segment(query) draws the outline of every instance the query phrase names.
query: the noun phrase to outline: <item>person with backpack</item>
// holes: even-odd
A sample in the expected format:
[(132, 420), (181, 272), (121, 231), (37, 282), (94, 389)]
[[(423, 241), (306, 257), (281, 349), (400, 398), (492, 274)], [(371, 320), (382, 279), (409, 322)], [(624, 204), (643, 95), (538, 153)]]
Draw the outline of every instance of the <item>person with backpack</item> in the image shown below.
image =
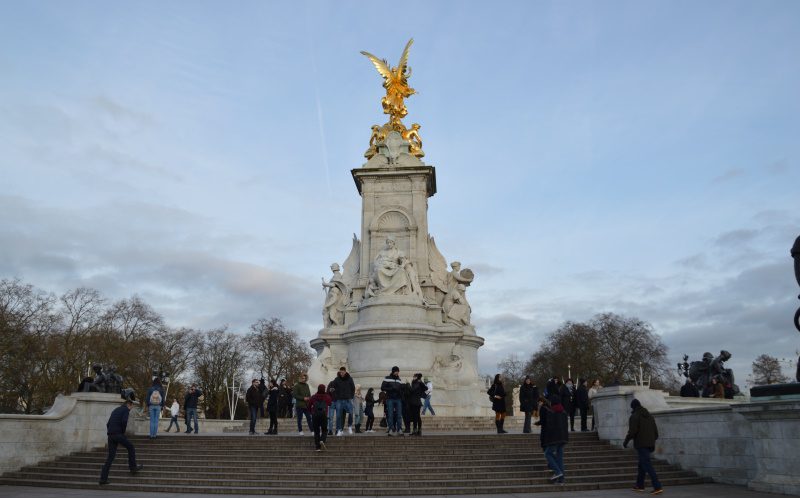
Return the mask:
[(327, 431), (326, 431), (328, 410), (333, 405), (333, 399), (326, 391), (326, 384), (319, 384), (317, 393), (308, 398), (307, 406), (311, 412), (313, 426), (314, 440), (317, 453), (326, 447), (325, 443), (327, 436)]
[(150, 419), (149, 436), (150, 439), (155, 439), (158, 429), (159, 418), (165, 402), (165, 394), (159, 378), (155, 378), (150, 389), (148, 390), (145, 398)]
[(260, 383), (259, 379), (252, 379), (251, 384), (246, 393), (245, 398), (247, 404), (248, 404), (250, 419), (250, 428), (249, 435), (255, 435), (256, 433), (255, 428), (260, 406), (263, 404), (263, 399), (260, 388)]
[(549, 468), (553, 471), (553, 475), (549, 478), (550, 482), (564, 484), (565, 482), (564, 454), (563, 450), (568, 441), (569, 436), (568, 425), (568, 418), (559, 395), (551, 394), (549, 400), (542, 403), (540, 407), (540, 421), (541, 425), (540, 440)]

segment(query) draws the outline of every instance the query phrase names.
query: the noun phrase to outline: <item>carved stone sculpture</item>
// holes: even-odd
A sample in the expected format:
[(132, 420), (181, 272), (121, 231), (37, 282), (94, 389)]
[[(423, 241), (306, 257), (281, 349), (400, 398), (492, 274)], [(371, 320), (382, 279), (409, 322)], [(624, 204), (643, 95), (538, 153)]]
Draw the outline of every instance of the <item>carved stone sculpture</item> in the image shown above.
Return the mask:
[(323, 289), (327, 289), (325, 302), (323, 306), (323, 322), (325, 327), (344, 324), (344, 311), (349, 302), (350, 290), (343, 281), (338, 263), (333, 263), (330, 268), (334, 274), (328, 283), (322, 278), (322, 283)]
[(445, 296), (442, 306), (444, 316), (444, 320), (459, 325), (470, 325), (471, 308), (466, 299), (465, 291), (466, 287), (464, 284), (458, 283), (455, 288), (448, 292)]
[[(405, 256), (403, 252), (397, 249), (395, 239), (391, 236), (386, 238), (385, 244), (375, 257), (368, 287), (366, 291), (366, 297), (373, 297), (381, 295), (406, 295), (415, 294), (422, 298), (418, 280), (412, 283), (412, 278), (408, 269), (411, 263)], [(416, 272), (412, 268), (413, 278), (417, 278)]]

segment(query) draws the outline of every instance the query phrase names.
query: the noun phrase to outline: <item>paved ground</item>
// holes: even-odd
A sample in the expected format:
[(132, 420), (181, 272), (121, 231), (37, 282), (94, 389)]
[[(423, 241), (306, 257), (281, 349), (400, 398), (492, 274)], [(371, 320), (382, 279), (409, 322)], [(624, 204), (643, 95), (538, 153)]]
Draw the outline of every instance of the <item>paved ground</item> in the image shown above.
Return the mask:
[[(152, 498), (154, 493), (134, 492), (116, 492), (101, 490), (68, 489), (23, 487), (17, 486), (0, 486), (0, 498), (76, 498), (80, 497), (113, 498)], [(755, 492), (742, 487), (717, 484), (700, 484), (702, 485), (680, 486), (666, 488), (662, 496), (680, 498), (775, 498), (783, 495)], [(616, 498), (622, 496), (636, 497), (649, 496), (649, 493), (639, 493), (619, 489), (611, 490), (576, 492), (569, 492), (569, 498)], [(448, 498), (564, 498), (564, 492), (551, 493), (488, 495), (448, 495)], [(170, 498), (196, 498), (210, 495), (192, 494), (170, 494)], [(245, 498), (241, 495), (212, 495), (219, 498)], [(286, 497), (272, 496), (276, 498), (303, 498), (298, 496)]]

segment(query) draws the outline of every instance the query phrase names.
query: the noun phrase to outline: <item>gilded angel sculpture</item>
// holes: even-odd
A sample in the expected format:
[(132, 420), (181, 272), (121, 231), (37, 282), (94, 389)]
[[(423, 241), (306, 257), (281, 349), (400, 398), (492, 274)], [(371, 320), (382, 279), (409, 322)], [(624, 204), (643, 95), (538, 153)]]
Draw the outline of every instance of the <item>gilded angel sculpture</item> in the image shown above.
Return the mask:
[(384, 80), (383, 86), (386, 90), (386, 96), (381, 99), (384, 112), (390, 116), (389, 124), (399, 132), (405, 131), (405, 128), (400, 121), (408, 112), (403, 100), (417, 92), (408, 85), (408, 79), (411, 75), (411, 69), (408, 65), (408, 57), (409, 49), (413, 42), (411, 38), (406, 45), (397, 67), (390, 67), (386, 59), (380, 59), (364, 50), (360, 53), (369, 58)]

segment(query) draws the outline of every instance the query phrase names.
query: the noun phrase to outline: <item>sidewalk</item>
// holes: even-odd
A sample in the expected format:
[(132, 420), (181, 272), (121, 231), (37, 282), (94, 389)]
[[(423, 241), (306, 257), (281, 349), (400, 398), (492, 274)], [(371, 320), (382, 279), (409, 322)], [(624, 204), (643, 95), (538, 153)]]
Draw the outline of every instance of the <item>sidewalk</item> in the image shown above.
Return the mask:
[[(81, 497), (108, 498), (152, 498), (153, 493), (137, 492), (117, 492), (100, 489), (95, 490), (27, 487), (15, 486), (0, 486), (0, 498), (77, 498)], [(678, 498), (775, 498), (783, 495), (751, 491), (743, 487), (715, 484), (700, 484), (702, 485), (680, 486), (666, 488), (663, 497)], [(649, 496), (649, 493), (636, 493), (632, 491), (615, 489), (609, 490), (574, 492), (569, 493), (570, 498), (616, 498), (622, 496), (638, 497)], [(446, 495), (450, 498), (564, 498), (565, 494), (561, 492), (551, 493), (472, 495)], [(171, 493), (170, 498), (196, 498), (209, 495), (193, 494), (177, 494)], [(222, 494), (214, 496), (229, 498), (252, 498), (253, 495), (234, 495)], [(298, 495), (287, 497), (271, 495), (275, 498), (305, 498)], [(372, 498), (369, 494), (357, 498)], [(425, 498), (442, 498), (438, 496)]]

